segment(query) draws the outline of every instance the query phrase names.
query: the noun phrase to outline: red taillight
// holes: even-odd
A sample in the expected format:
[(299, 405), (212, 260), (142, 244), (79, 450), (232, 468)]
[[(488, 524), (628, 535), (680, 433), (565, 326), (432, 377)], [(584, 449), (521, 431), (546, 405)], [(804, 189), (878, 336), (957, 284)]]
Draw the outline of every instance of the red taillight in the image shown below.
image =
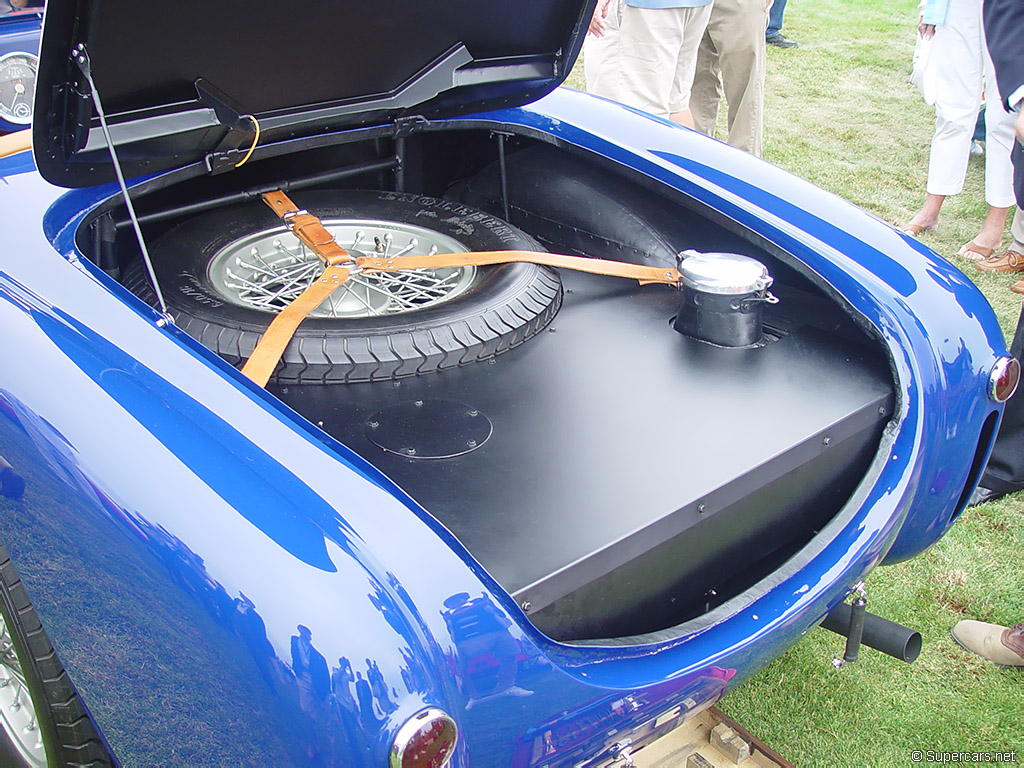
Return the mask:
[(989, 384), (989, 396), (998, 403), (1006, 402), (1013, 394), (1017, 387), (1020, 377), (1021, 370), (1019, 362), (1014, 357), (1001, 357), (995, 364), (991, 370)]
[(458, 736), (457, 728), (452, 718), (439, 709), (431, 708), (414, 715), (399, 730), (395, 737), (390, 754), (390, 768), (443, 768), (448, 762), (454, 751)]

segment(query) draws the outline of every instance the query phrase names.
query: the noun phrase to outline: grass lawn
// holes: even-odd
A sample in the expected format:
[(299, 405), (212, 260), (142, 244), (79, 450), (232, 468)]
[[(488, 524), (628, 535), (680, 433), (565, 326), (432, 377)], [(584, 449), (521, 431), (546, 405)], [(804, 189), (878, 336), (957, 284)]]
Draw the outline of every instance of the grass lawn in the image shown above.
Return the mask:
[[(842, 638), (820, 629), (726, 698), (723, 709), (800, 767), (914, 765), (913, 750), (944, 752), (1016, 752), (1014, 765), (1024, 765), (1024, 670), (1002, 670), (961, 650), (949, 637), (949, 628), (963, 617), (1008, 624), (1024, 620), (1024, 493), (967, 510), (950, 534), (924, 555), (906, 563), (877, 569), (868, 580), (869, 610), (920, 630), (925, 646), (917, 663), (909, 666), (866, 648), (857, 663), (835, 671), (830, 659), (842, 653)], [(934, 113), (907, 82), (917, 20), (917, 4), (912, 0), (795, 0), (787, 6), (784, 34), (800, 43), (799, 49), (769, 49), (764, 158), (808, 179), (895, 223), (911, 218), (923, 201)], [(994, 308), (1009, 340), (1021, 308), (1020, 297), (1008, 291), (1013, 275), (984, 275), (953, 254), (977, 232), (985, 214), (983, 158), (972, 157), (963, 193), (945, 201), (938, 230), (922, 235), (922, 242), (949, 258), (975, 280)], [(952, 765), (1002, 765), (994, 755), (989, 761), (951, 760)], [(583, 88), (582, 67), (578, 65), (568, 84)]]

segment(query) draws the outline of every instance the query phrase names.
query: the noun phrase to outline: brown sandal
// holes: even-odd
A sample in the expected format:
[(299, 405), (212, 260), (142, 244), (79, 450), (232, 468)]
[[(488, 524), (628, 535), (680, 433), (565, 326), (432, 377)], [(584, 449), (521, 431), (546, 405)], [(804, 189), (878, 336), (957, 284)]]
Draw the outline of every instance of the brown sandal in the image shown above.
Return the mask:
[(937, 227), (937, 225), (933, 225), (929, 227), (925, 227), (915, 224), (909, 224), (905, 225), (898, 225), (898, 227), (903, 233), (912, 237), (918, 237), (921, 233), (934, 231)]
[(979, 262), (989, 258), (995, 250), (995, 248), (982, 246), (978, 244), (972, 239), (958, 250), (956, 255), (970, 261)]
[(1015, 251), (1007, 249), (991, 255), (982, 261), (976, 262), (976, 267), (982, 271), (1003, 273), (1006, 272), (1024, 272), (1024, 255)]

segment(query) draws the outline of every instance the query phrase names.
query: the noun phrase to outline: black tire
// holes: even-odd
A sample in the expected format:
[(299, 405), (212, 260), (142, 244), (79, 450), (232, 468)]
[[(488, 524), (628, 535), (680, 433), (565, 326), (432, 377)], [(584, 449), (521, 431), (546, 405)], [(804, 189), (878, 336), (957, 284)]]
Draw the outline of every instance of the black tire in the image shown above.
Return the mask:
[[(44, 631), (5, 549), (0, 545), (0, 610), (31, 697), (46, 754), (46, 765), (53, 766), (116, 766), (105, 746), (76, 691), (61, 664)], [(0, 764), (14, 768), (29, 765), (4, 728), (0, 730)]]
[[(387, 380), (433, 372), (495, 357), (532, 337), (552, 320), (561, 303), (561, 284), (556, 272), (527, 263), (478, 268), (472, 284), (463, 292), (442, 304), (386, 316), (350, 318), (309, 317), (304, 321), (289, 344), (270, 381), (281, 384), (298, 383), (317, 384)], [(153, 244), (151, 252), (157, 277), (170, 312), (178, 326), (237, 367), (245, 362), (274, 313), (225, 301), (208, 274), (209, 262), (221, 249), (255, 233), (282, 227), (280, 221), (261, 201), (211, 211), (182, 223)], [(295, 194), (295, 203), (324, 219), (380, 220), (416, 225), (455, 239), (469, 250), (544, 250), (533, 238), (493, 216), (461, 204), (427, 197), (386, 192), (340, 190)], [(126, 270), (125, 286), (151, 302), (152, 292), (140, 261)]]

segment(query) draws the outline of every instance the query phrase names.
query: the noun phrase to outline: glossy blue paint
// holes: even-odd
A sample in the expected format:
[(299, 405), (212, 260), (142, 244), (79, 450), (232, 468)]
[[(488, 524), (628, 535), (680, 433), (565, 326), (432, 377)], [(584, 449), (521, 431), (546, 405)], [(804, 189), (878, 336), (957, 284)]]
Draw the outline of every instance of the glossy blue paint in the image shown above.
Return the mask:
[(999, 410), (985, 398), (988, 369), (1005, 348), (991, 310), (962, 273), (893, 229), (821, 190), (711, 140), (581, 94), (561, 90), (530, 107), (453, 120), (452, 126), (490, 124), (565, 144), (633, 169), (756, 232), (819, 276), (888, 346), (898, 384), (898, 413), (878, 458), (845, 510), (786, 567), (742, 598), (660, 640), (641, 645), (567, 646), (543, 637), (465, 549), (388, 479), (175, 329), (159, 327), (157, 315), (77, 255), (74, 228), (90, 208), (115, 191), (109, 187), (63, 193), (31, 173), (11, 174), (0, 187), (0, 225), (5, 233), (0, 278), (0, 452), (27, 477), (25, 497), (0, 501), (0, 530), (59, 653), (113, 750), (126, 763), (246, 764), (259, 754), (273, 764), (379, 765), (399, 724), (425, 705), (441, 706), (454, 715), (463, 735), (456, 764), (524, 766), (605, 756), (622, 734), (690, 700), (699, 708), (783, 652), (848, 594), (849, 587), (885, 558), (908, 556), (932, 544), (949, 527), (984, 420)]

